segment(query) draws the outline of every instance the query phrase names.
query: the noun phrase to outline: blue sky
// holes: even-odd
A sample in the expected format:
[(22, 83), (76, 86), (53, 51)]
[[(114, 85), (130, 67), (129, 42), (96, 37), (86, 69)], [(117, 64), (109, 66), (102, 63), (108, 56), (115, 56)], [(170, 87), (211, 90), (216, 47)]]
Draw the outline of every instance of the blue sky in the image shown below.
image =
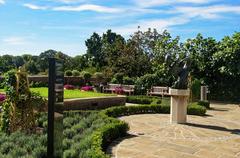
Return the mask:
[(174, 36), (180, 35), (182, 41), (195, 37), (197, 33), (201, 33), (206, 37), (210, 36), (219, 40), (226, 35), (231, 35), (236, 31), (240, 31), (240, 0), (148, 0), (0, 0), (0, 55), (6, 54), (19, 55), (27, 53), (37, 55), (45, 50), (54, 49), (65, 53), (71, 56), (79, 55), (85, 53), (85, 40), (94, 32), (101, 34), (109, 28), (127, 38), (136, 30), (139, 25), (143, 31), (150, 27), (157, 28), (160, 32), (166, 29)]

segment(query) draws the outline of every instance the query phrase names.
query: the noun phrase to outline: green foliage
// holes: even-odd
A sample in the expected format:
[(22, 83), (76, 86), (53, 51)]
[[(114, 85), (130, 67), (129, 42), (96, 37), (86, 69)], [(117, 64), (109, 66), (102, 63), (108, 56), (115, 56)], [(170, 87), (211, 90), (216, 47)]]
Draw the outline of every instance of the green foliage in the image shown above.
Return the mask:
[(117, 73), (114, 75), (115, 81), (116, 79), (115, 83), (120, 84), (124, 83), (123, 82), (123, 80), (124, 74), (122, 73)]
[(196, 100), (200, 99), (201, 83), (201, 81), (197, 79), (194, 79), (191, 84), (191, 88), (192, 98), (193, 101)]
[(43, 82), (31, 82), (29, 86), (32, 88), (46, 87), (48, 87), (48, 84)]
[(6, 101), (2, 103), (1, 106), (1, 111), (0, 118), (1, 116), (0, 121), (0, 131), (7, 132), (9, 132), (10, 114), (11, 106), (9, 102)]
[(100, 81), (104, 79), (104, 74), (101, 72), (97, 72), (93, 74), (95, 75), (93, 76), (97, 79), (96, 80)]
[(187, 113), (190, 115), (197, 115), (201, 116), (205, 115), (206, 111), (206, 108), (205, 107), (200, 105), (197, 103), (194, 103), (190, 104), (187, 108)]
[(208, 109), (210, 109), (210, 102), (208, 101), (198, 101), (197, 104), (201, 106), (203, 106)]
[(18, 157), (25, 157), (27, 156), (37, 158), (41, 158), (46, 157), (46, 155), (47, 135), (39, 135), (35, 134), (29, 135), (19, 132), (16, 132), (9, 135), (8, 135), (4, 133), (0, 133), (0, 156), (5, 157), (11, 157), (9, 158)]
[(72, 76), (76, 77), (80, 76), (80, 72), (77, 70), (73, 70), (72, 72)]
[(142, 95), (143, 96), (127, 96), (127, 100), (125, 100), (129, 103), (144, 104), (161, 104), (161, 99), (157, 97), (150, 96), (146, 96)]
[(73, 75), (72, 71), (71, 70), (67, 70), (66, 72), (65, 70), (65, 76), (68, 76), (69, 77)]
[(143, 76), (141, 76), (141, 77), (137, 79), (136, 84), (136, 86), (135, 90), (136, 94), (146, 94), (147, 90), (149, 89), (156, 84), (158, 78), (156, 74), (147, 74)]
[(126, 76), (124, 77), (123, 78), (123, 84), (128, 85), (134, 85), (135, 83), (135, 79), (131, 78), (127, 76)]

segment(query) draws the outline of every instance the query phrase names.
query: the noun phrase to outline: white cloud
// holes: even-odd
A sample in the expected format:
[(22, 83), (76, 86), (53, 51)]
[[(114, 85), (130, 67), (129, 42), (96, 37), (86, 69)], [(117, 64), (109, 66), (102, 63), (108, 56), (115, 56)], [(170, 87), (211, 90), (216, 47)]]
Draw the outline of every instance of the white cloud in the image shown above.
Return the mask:
[(116, 27), (112, 29), (114, 31), (123, 35), (128, 35), (132, 33), (137, 31), (137, 27), (140, 26), (141, 30), (145, 31), (149, 29), (147, 28), (155, 28), (161, 31), (167, 29), (172, 26), (180, 25), (188, 23), (190, 20), (189, 18), (181, 17), (174, 17), (172, 18), (167, 19), (163, 19), (145, 20), (139, 21), (134, 24), (126, 25), (124, 25), (120, 27)]
[(213, 0), (133, 0), (135, 4), (139, 6), (144, 8), (158, 6), (163, 5), (167, 5), (179, 3), (185, 3), (200, 4), (208, 3)]
[(79, 2), (83, 3), (81, 2), (87, 2), (87, 0), (54, 0), (56, 1), (64, 3), (81, 3)]
[(86, 5), (72, 6), (68, 6), (54, 7), (53, 10), (58, 11), (93, 11), (103, 13), (118, 13), (123, 11), (121, 9), (108, 7), (96, 5), (88, 4), (84, 4)]
[(199, 7), (176, 7), (174, 11), (171, 12), (174, 13), (178, 13), (185, 14), (183, 15), (193, 18), (191, 17), (196, 17), (198, 16), (202, 18), (209, 19), (216, 18), (220, 17), (220, 14), (223, 13), (231, 13), (240, 14), (240, 6), (236, 6), (218, 5), (213, 5), (215, 6)]
[(5, 4), (5, 1), (4, 0), (0, 0), (0, 4)]
[(45, 10), (49, 8), (45, 6), (40, 6), (28, 3), (26, 3), (22, 5), (30, 9), (37, 10)]
[(10, 37), (6, 38), (2, 40), (5, 44), (12, 45), (23, 45), (28, 43), (24, 37)]

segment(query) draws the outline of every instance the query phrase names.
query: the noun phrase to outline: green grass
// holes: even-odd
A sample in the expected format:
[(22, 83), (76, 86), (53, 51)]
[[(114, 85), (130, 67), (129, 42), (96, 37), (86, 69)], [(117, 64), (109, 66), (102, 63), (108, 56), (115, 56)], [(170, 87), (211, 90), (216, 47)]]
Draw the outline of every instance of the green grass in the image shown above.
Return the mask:
[[(85, 92), (78, 90), (64, 90), (64, 97), (65, 99), (80, 98), (98, 97), (105, 96), (114, 96), (114, 94), (106, 94), (102, 93), (90, 92)], [(42, 88), (30, 88), (32, 92), (36, 92), (40, 93), (40, 95), (44, 97), (48, 97), (48, 88), (44, 87), (40, 87)], [(4, 90), (2, 89), (0, 89), (0, 92), (4, 92)]]

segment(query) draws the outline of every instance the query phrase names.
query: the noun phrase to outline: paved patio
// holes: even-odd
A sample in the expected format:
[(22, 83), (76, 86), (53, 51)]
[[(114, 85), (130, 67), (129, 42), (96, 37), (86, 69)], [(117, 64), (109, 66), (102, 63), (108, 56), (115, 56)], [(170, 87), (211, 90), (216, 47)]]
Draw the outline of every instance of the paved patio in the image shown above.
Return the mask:
[(175, 124), (173, 125), (169, 123), (169, 115), (163, 114), (153, 114), (135, 115), (123, 117), (121, 119), (129, 123), (130, 129), (129, 136), (121, 140), (116, 141), (109, 147), (108, 151), (112, 156), (114, 158), (183, 158), (240, 158), (240, 108), (238, 105), (210, 104), (214, 109), (207, 112), (208, 116), (203, 117), (197, 116), (188, 116), (188, 124), (181, 124), (183, 125)]

